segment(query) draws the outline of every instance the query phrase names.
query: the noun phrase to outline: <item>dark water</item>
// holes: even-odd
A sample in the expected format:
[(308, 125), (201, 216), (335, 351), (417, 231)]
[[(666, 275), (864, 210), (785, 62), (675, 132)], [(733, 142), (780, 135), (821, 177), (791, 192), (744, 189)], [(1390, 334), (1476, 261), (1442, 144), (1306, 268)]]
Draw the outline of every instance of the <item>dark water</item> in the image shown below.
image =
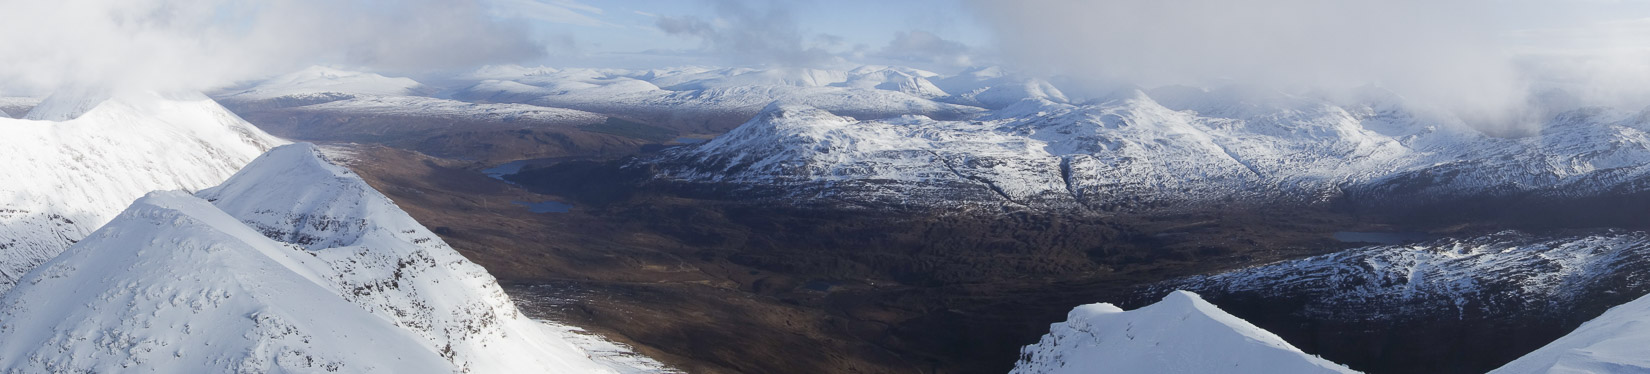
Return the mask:
[(520, 205), (528, 207), (530, 212), (537, 213), (565, 213), (569, 212), (573, 205), (556, 201), (532, 202), (512, 201), (513, 204)]
[(1426, 241), (1432, 239), (1431, 235), (1425, 233), (1415, 232), (1343, 232), (1334, 232), (1333, 238), (1341, 242), (1356, 243), (1369, 243), (1391, 245)]
[(520, 172), (527, 164), (534, 160), (520, 160), (503, 164), (487, 169), (481, 171), (491, 178), (503, 181), (505, 176), (512, 175)]
[(705, 142), (710, 139), (695, 138), (687, 137), (679, 137), (673, 140), (673, 141), (677, 143), (686, 144), (695, 144)]

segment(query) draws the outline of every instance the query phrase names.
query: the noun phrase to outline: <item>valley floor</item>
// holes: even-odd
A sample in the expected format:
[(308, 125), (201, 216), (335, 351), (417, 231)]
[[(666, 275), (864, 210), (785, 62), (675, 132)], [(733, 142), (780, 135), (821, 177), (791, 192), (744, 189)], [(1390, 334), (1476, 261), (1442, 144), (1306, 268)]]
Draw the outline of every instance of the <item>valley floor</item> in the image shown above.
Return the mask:
[[(488, 177), (485, 164), (441, 159), (382, 146), (334, 145), (330, 151), (350, 158), (349, 166), (460, 251), (495, 274), (528, 314), (590, 329), (685, 371), (700, 373), (806, 372), (999, 373), (1011, 369), (1020, 347), (1034, 342), (1074, 306), (1108, 300), (1133, 308), (1161, 296), (1145, 286), (1169, 280), (1326, 253), (1357, 246), (1332, 239), (1339, 230), (1389, 231), (1397, 228), (1321, 211), (1210, 213), (1100, 220), (1010, 213), (993, 219), (915, 217), (847, 212), (793, 211), (641, 191), (617, 195), (550, 187), (530, 189)], [(1300, 320), (1258, 318), (1256, 323), (1289, 339), (1316, 332), (1288, 327)], [(568, 213), (536, 213), (515, 202), (571, 202)], [(1313, 351), (1354, 347), (1306, 343), (1302, 349), (1344, 362), (1357, 353)], [(1491, 228), (1459, 224), (1442, 232), (1464, 236)], [(599, 177), (563, 176), (605, 192)], [(1460, 373), (1501, 364), (1488, 361), (1461, 367)], [(1554, 339), (1567, 329), (1554, 329), (1528, 340)], [(1233, 305), (1233, 313), (1241, 316), (1261, 309)], [(1338, 332), (1349, 339), (1372, 332)]]

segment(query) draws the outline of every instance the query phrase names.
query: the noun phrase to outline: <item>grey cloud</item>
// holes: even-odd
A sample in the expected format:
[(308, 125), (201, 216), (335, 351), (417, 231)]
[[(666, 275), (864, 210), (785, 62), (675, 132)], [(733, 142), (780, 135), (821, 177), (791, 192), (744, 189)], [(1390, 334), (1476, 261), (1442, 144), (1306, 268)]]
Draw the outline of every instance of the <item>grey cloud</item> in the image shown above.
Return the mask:
[(655, 25), (668, 34), (696, 38), (700, 40), (703, 51), (737, 64), (758, 63), (791, 66), (814, 67), (838, 63), (842, 60), (829, 50), (807, 44), (809, 38), (798, 26), (788, 2), (765, 2), (742, 0), (715, 0), (710, 2), (718, 17), (713, 21), (694, 16), (666, 16), (658, 18)]
[(944, 39), (932, 33), (919, 30), (905, 32), (898, 32), (890, 43), (875, 54), (875, 56), (898, 61), (944, 65), (954, 67), (965, 67), (973, 64), (973, 50), (968, 46), (959, 42)]
[(705, 38), (710, 38), (715, 36), (716, 32), (714, 28), (710, 23), (696, 17), (688, 16), (660, 16), (655, 24), (663, 31), (669, 34), (676, 35), (684, 35)]

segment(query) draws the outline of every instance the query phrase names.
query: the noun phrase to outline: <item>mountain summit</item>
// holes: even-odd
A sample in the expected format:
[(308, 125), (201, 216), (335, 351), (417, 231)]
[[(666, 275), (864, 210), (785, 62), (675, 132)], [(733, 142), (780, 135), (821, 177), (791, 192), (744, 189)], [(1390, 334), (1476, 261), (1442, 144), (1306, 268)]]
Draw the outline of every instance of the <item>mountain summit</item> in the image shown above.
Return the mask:
[(132, 93), (110, 97), (58, 95), (31, 111), (30, 118), (63, 118), (59, 120), (0, 119), (5, 135), (0, 137), (0, 160), (0, 175), (13, 176), (0, 186), (0, 292), (10, 288), (17, 279), (112, 219), (136, 199), (154, 190), (198, 190), (220, 183), (255, 157), (285, 141), (273, 138), (203, 95), (170, 95), (155, 93)]
[(568, 338), (522, 315), (485, 270), (471, 263), (349, 171), (326, 160), (312, 144), (296, 144), (273, 149), (221, 185), (192, 196), (178, 191), (148, 194), (99, 231), (24, 277), (0, 303), (0, 371), (65, 371), (256, 372), (291, 371), (516, 373), (527, 372), (614, 372), (620, 364), (597, 361)]
[(1306, 354), (1275, 335), (1223, 311), (1191, 292), (1175, 291), (1156, 304), (1129, 311), (1104, 303), (1080, 306), (1071, 312), (1066, 322), (1054, 324), (1050, 332), (1037, 343), (1023, 348), (1021, 359), (1011, 374), (1091, 373), (1099, 372), (1116, 373), (1355, 373), (1349, 369), (1318, 357)]

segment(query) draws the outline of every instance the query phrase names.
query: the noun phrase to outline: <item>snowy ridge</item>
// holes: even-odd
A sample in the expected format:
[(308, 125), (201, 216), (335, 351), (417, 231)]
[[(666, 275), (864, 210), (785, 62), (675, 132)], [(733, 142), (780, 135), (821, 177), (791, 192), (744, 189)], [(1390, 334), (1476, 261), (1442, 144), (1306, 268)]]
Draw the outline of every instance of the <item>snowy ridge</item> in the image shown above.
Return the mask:
[[(76, 117), (65, 121), (0, 119), (7, 136), (0, 137), (0, 158), (10, 161), (0, 165), (0, 174), (27, 178), (13, 178), (0, 187), (0, 292), (10, 288), (24, 273), (51, 258), (113, 218), (138, 197), (155, 190), (197, 190), (216, 185), (263, 152), (285, 141), (269, 136), (204, 96), (127, 93), (106, 100), (76, 99), (69, 95), (55, 97), (31, 113), (41, 117)], [(72, 103), (61, 107), (49, 102)]]
[[(985, 128), (936, 130), (927, 127), (938, 122), (922, 117), (908, 117), (895, 121), (858, 121), (806, 106), (776, 104), (769, 106), (749, 123), (704, 144), (672, 153), (664, 162), (664, 177), (685, 180), (700, 180), (744, 186), (777, 187), (792, 194), (817, 196), (858, 195), (891, 204), (900, 205), (905, 197), (883, 185), (888, 181), (900, 182), (899, 190), (922, 196), (946, 196), (961, 202), (1001, 199), (1023, 201), (1051, 191), (1063, 191), (1064, 182), (1057, 175), (1038, 171), (1059, 170), (1059, 162), (1049, 157), (1027, 165), (982, 163), (978, 160), (999, 155), (1012, 156), (1039, 152), (1040, 144), (1004, 135), (996, 136)], [(999, 185), (990, 181), (1009, 173), (1037, 178)], [(974, 126), (967, 122), (946, 122), (958, 126)], [(987, 188), (968, 188), (984, 184)]]
[(1543, 347), (1491, 372), (1491, 374), (1536, 373), (1627, 373), (1650, 372), (1650, 322), (1650, 297), (1642, 297), (1631, 302), (1614, 307), (1600, 316), (1587, 322), (1572, 332)]
[(28, 111), (39, 104), (42, 100), (38, 98), (26, 97), (8, 97), (0, 96), (0, 111), (7, 114), (0, 115), (0, 119), (13, 118), (19, 118), (27, 114)]
[(0, 372), (158, 371), (163, 372), (439, 372), (516, 373), (524, 372), (631, 373), (667, 371), (662, 365), (575, 329), (532, 321), (521, 315), (489, 274), (454, 251), (346, 169), (324, 160), (312, 144), (276, 147), (221, 185), (192, 196), (182, 192), (153, 192), (84, 241), (29, 274), (0, 303)]
[(302, 250), (270, 241), (198, 198), (179, 192), (158, 192), (142, 198), (110, 224), (35, 271), (0, 300), (0, 372), (192, 372), (253, 373), (290, 371), (313, 372), (439, 372), (446, 362), (413, 335), (335, 296), (339, 291), (316, 281), (321, 276), (301, 270), (321, 264)]
[(1242, 294), (1273, 298), (1289, 297), (1306, 300), (1298, 313), (1309, 318), (1354, 321), (1398, 319), (1421, 313), (1447, 313), (1450, 318), (1465, 314), (1498, 315), (1513, 312), (1563, 312), (1592, 293), (1646, 288), (1650, 283), (1633, 273), (1650, 267), (1650, 234), (1639, 232), (1614, 232), (1585, 236), (1539, 237), (1513, 231), (1473, 238), (1440, 240), (1410, 245), (1368, 247), (1206, 276), (1196, 276), (1155, 285), (1156, 290), (1186, 289), (1206, 294)]
[[(913, 205), (1018, 205), (1105, 211), (1147, 209), (1237, 201), (1316, 204), (1344, 195), (1375, 204), (1417, 204), (1463, 197), (1533, 196), (1571, 197), (1640, 191), (1650, 187), (1650, 123), (1646, 115), (1593, 108), (1555, 115), (1541, 135), (1514, 139), (1489, 137), (1452, 122), (1420, 118), (1379, 99), (1356, 105), (1288, 95), (1237, 95), (1227, 92), (1158, 92), (1179, 109), (1172, 109), (1141, 91), (1102, 103), (1075, 105), (1029, 98), (968, 121), (939, 121), (918, 117), (857, 121), (844, 125), (840, 119), (820, 117), (816, 130), (775, 131), (766, 127), (810, 127), (805, 121), (772, 122), (766, 119), (785, 117), (764, 113), (727, 135), (731, 139), (667, 152), (648, 162), (667, 166), (663, 179), (689, 183), (737, 183), (739, 188), (781, 187), (788, 200), (809, 199), (824, 195), (853, 203), (902, 202)], [(951, 174), (972, 182), (953, 189), (934, 188), (935, 177)], [(812, 151), (780, 150), (774, 144), (816, 148)], [(795, 113), (799, 107), (788, 105), (769, 109)], [(816, 134), (832, 134), (831, 142), (820, 142)], [(855, 186), (853, 191), (836, 191), (842, 185)], [(775, 169), (773, 165), (809, 165)]]
[[(1146, 312), (1192, 290), (1226, 300), (1292, 306), (1287, 310), (1266, 309), (1271, 313), (1291, 313), (1310, 320), (1363, 325), (1415, 319), (1423, 321), (1449, 321), (1468, 318), (1497, 321), (1543, 315), (1568, 316), (1580, 304), (1610, 294), (1639, 295), (1650, 285), (1640, 274), (1650, 266), (1650, 233), (1612, 231), (1586, 235), (1549, 237), (1510, 232), (1463, 239), (1444, 239), (1408, 245), (1368, 247), (1206, 276), (1196, 276), (1157, 284), (1145, 293), (1152, 294), (1173, 290), (1164, 302), (1128, 313)], [(1650, 371), (1650, 330), (1643, 327), (1650, 318), (1650, 296), (1640, 298), (1613, 308), (1561, 338), (1506, 365), (1492, 373), (1610, 373)], [(1076, 323), (1081, 315), (1121, 312), (1108, 304), (1095, 304), (1073, 310), (1071, 321), (1056, 325), (1041, 343), (1025, 348), (1018, 372), (1057, 372), (1058, 368), (1114, 368), (1140, 364), (1144, 367), (1175, 368), (1154, 362), (1157, 356), (1130, 351), (1139, 348), (1115, 344), (1119, 339), (1092, 332), (1100, 329)], [(1228, 348), (1206, 348), (1203, 352), (1226, 352)], [(1204, 368), (1187, 372), (1230, 372)], [(1142, 331), (1138, 322), (1127, 331)], [(1114, 358), (1104, 361), (1093, 359), (1101, 355)]]
[(417, 94), (422, 90), (422, 84), (409, 78), (387, 77), (377, 74), (343, 70), (334, 68), (315, 66), (296, 72), (276, 77), (262, 82), (251, 88), (225, 96), (224, 99), (230, 101), (246, 101), (265, 100), (286, 97), (305, 97), (325, 95), (329, 94), (379, 96), (404, 96)]
[(1275, 335), (1224, 312), (1192, 292), (1176, 291), (1155, 304), (1128, 312), (1106, 303), (1080, 306), (1071, 311), (1067, 321), (1052, 325), (1050, 332), (1037, 343), (1023, 348), (1012, 374), (1097, 373), (1350, 373), (1354, 371), (1321, 358), (1304, 353)]
[(933, 74), (919, 71), (905, 71), (889, 67), (872, 68), (868, 67), (863, 67), (849, 73), (853, 77), (848, 80), (834, 85), (845, 87), (870, 88), (900, 92), (910, 95), (927, 99), (935, 99), (950, 95), (929, 80), (932, 75), (922, 75), (922, 73)]
[(92, 90), (71, 90), (56, 93), (43, 100), (23, 116), (23, 119), (43, 121), (65, 121), (77, 118), (100, 105), (109, 99), (109, 93)]
[(490, 373), (538, 372), (604, 372), (612, 370), (593, 359), (581, 348), (521, 315), (489, 273), (467, 260), (351, 172), (325, 160), (313, 145), (299, 144), (276, 149), (263, 156), (221, 186), (200, 192), (201, 196), (271, 239), (305, 248), (326, 266), (312, 270), (340, 292), (339, 296), (417, 336), (428, 349), (441, 353), (459, 371)]
[(303, 106), (302, 110), (384, 115), (414, 115), (423, 118), (436, 118), (485, 121), (578, 124), (602, 123), (607, 117), (603, 115), (575, 110), (520, 104), (481, 104), (414, 96), (374, 96), (370, 97), (359, 97)]
[(849, 72), (812, 69), (680, 68), (639, 71), (608, 69), (507, 69), (494, 67), (471, 75), (484, 79), (455, 93), (456, 98), (472, 102), (519, 103), (575, 109), (607, 114), (623, 114), (652, 122), (680, 121), (683, 115), (725, 115), (731, 113), (747, 118), (772, 102), (803, 103), (840, 114), (868, 118), (884, 118), (910, 114), (955, 118), (980, 112), (977, 108), (931, 101), (943, 93), (914, 71), (908, 72), (896, 68), (862, 69)]

